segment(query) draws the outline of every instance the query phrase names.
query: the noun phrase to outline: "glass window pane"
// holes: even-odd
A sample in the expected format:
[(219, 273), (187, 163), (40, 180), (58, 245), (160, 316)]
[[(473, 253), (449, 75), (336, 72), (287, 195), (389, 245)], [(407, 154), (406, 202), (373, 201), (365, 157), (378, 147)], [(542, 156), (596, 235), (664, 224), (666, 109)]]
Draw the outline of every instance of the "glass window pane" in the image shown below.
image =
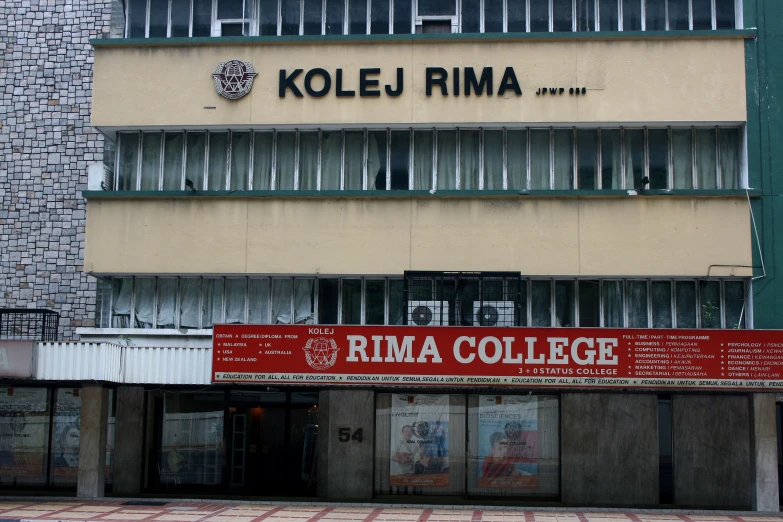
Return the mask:
[(549, 32), (549, 0), (529, 0), (530, 14), (530, 32)]
[(161, 156), (161, 140), (162, 138), (160, 133), (144, 133), (142, 140), (142, 158), (141, 191), (154, 191), (158, 190), (160, 176)]
[[(50, 411), (48, 390), (44, 388), (12, 387), (0, 387), (0, 433), (2, 433), (3, 471), (0, 475), (0, 486), (32, 486), (45, 487), (47, 478), (47, 461), (49, 457)], [(53, 444), (58, 448), (64, 448), (68, 451), (63, 464), (69, 464), (63, 470), (75, 480), (78, 470), (79, 434), (79, 425), (77, 421), (75, 429), (66, 429), (66, 425), (74, 423), (62, 423), (59, 430), (54, 430), (52, 435), (60, 439)], [(55, 415), (55, 422), (60, 419), (59, 415)], [(58, 460), (56, 454), (52, 460)]]
[(248, 280), (245, 278), (227, 278), (225, 281), (225, 316), (224, 323), (229, 324), (241, 324), (245, 323), (245, 306)]
[(700, 292), (701, 314), (701, 328), (721, 328), (721, 320), (720, 283), (717, 281), (699, 281)]
[(674, 185), (674, 189), (693, 189), (693, 166), (692, 129), (672, 129), (672, 162)]
[(689, 30), (690, 25), (689, 22), (689, 0), (668, 0), (669, 28), (671, 30)]
[(696, 164), (699, 189), (713, 189), (717, 188), (717, 164), (716, 141), (716, 133), (715, 129), (696, 129), (695, 133), (696, 149)]
[(484, 30), (485, 33), (503, 33), (503, 8), (504, 0), (484, 0), (484, 21), (485, 25)]
[(719, 131), (719, 143), (720, 164), (722, 183), (722, 189), (735, 189), (739, 188), (740, 166), (740, 153), (741, 149), (740, 136), (740, 130), (736, 128), (721, 128)]
[(341, 171), (342, 159), (342, 131), (335, 131), (333, 132), (322, 132), (322, 139), (321, 174), (321, 190), (340, 190)]
[(600, 0), (599, 5), (600, 27), (600, 31), (618, 31), (619, 7), (618, 0)]
[(393, 30), (395, 34), (411, 34), (412, 30), (412, 0), (394, 0), (393, 5)]
[(286, 279), (272, 279), (272, 324), (292, 324), (291, 316), (292, 312), (293, 284), (292, 278)]
[(593, 190), (598, 188), (597, 178), (598, 168), (598, 131), (592, 130), (577, 130), (577, 151), (578, 161), (577, 165), (578, 179), (578, 189)]
[(602, 284), (603, 293), (602, 297), (603, 301), (603, 327), (623, 327), (623, 318), (624, 314), (623, 299), (623, 281), (616, 281), (604, 280)]
[(190, 6), (191, 0), (171, 0), (171, 37), (189, 37)]
[(404, 285), (404, 281), (400, 279), (396, 280), (389, 280), (389, 325), (403, 325), (404, 303), (403, 299)]
[(437, 190), (452, 190), (456, 188), (456, 161), (457, 151), (456, 147), (457, 135), (456, 131), (437, 131)]
[(552, 0), (553, 6), (553, 31), (558, 32), (569, 32), (573, 30), (573, 7), (572, 0)]
[(526, 32), (526, 4), (525, 0), (507, 0), (507, 30), (509, 33), (518, 32)]
[(256, 132), (254, 137), (253, 152), (254, 156), (253, 167), (253, 190), (269, 190), (271, 187), (271, 181), (273, 150), (273, 132)]
[(326, 0), (326, 35), (337, 34), (343, 34), (343, 28), (345, 5), (344, 6), (345, 0)]
[(481, 165), (479, 148), (480, 142), (479, 131), (469, 130), (460, 130), (460, 145), (459, 149), (460, 155), (460, 188), (463, 190), (478, 190), (479, 186), (480, 170)]
[(507, 130), (507, 181), (509, 190), (523, 190), (527, 189), (527, 130)]
[(318, 132), (300, 132), (299, 181), (299, 190), (317, 190), (318, 156), (319, 139)]
[(349, 0), (349, 34), (366, 34), (367, 30), (367, 0)]
[(304, 19), (303, 34), (308, 35), (320, 35), (322, 31), (321, 25), (322, 17), (322, 0), (304, 0), (304, 11), (303, 15)]
[(204, 175), (206, 144), (206, 133), (192, 133), (188, 132), (186, 139), (186, 187), (189, 180), (196, 191), (204, 190)]
[(277, 148), (276, 183), (275, 188), (278, 190), (294, 190), (296, 139), (296, 132), (278, 132), (276, 136), (277, 142)]
[(641, 31), (641, 4), (642, 0), (622, 0), (623, 10), (623, 31)]
[(414, 131), (414, 149), (413, 158), (414, 172), (413, 181), (414, 183), (413, 190), (430, 190), (432, 186), (433, 156), (433, 131)]
[(626, 189), (635, 189), (637, 190), (641, 188), (641, 180), (644, 175), (644, 130), (625, 130), (625, 136), (626, 158), (625, 166), (626, 172)]
[(138, 168), (138, 157), (139, 133), (124, 133), (120, 135), (120, 158), (117, 185), (118, 190), (136, 190), (136, 184)]
[(617, 190), (622, 189), (622, 163), (621, 134), (621, 130), (601, 130), (601, 164), (602, 189), (609, 190)]
[(645, 29), (648, 31), (662, 31), (666, 29), (666, 0), (645, 0)]
[(319, 324), (338, 324), (339, 281), (339, 279), (319, 279), (318, 311), (319, 315), (318, 320)]
[(250, 149), (250, 132), (232, 132), (231, 163), (231, 175), (230, 186), (231, 190), (248, 190), (248, 184)]
[(260, 0), (260, 34), (263, 36), (273, 36), (277, 35), (278, 7), (278, 0)]
[(368, 190), (386, 190), (386, 185), (387, 142), (387, 135), (386, 131), (369, 131), (368, 136), (367, 180)]
[(647, 281), (628, 281), (626, 286), (627, 290), (628, 324), (628, 328), (645, 328), (649, 327), (648, 320)]
[[(55, 486), (76, 486), (77, 482), (79, 466), (81, 403), (81, 388), (57, 388), (55, 394), (55, 400), (52, 435), (51, 484)], [(24, 394), (24, 389), (14, 388), (14, 394), (19, 390)]]
[(367, 280), (365, 284), (366, 293), (365, 314), (365, 324), (372, 325), (383, 325), (385, 321), (385, 280)]
[(600, 297), (599, 286), (599, 281), (595, 280), (579, 280), (579, 327), (600, 327), (600, 316), (599, 301)]
[(213, 488), (223, 482), (222, 476), (224, 448), (223, 444), (224, 422), (224, 392), (181, 392), (165, 394), (161, 444), (160, 451), (157, 457), (160, 464), (159, 482), (167, 486), (175, 487), (185, 484), (209, 485)]
[(281, 35), (299, 35), (299, 30), (300, 13), (301, 5), (301, 0), (281, 0)]
[(163, 190), (176, 191), (182, 189), (182, 179), (183, 169), (182, 171), (184, 135), (181, 133), (166, 133), (165, 138), (164, 167), (163, 165)]
[(745, 301), (745, 283), (741, 281), (725, 281), (724, 286), (725, 310), (726, 329), (740, 329), (744, 328), (744, 323), (745, 311), (744, 307)]
[(248, 324), (269, 324), (269, 313), (270, 297), (269, 293), (270, 285), (269, 279), (265, 278), (252, 278), (249, 280), (248, 301)]
[(344, 190), (362, 190), (363, 186), (364, 154), (364, 132), (360, 131), (357, 132), (349, 131), (345, 133), (345, 141)]
[(480, 0), (461, 0), (461, 33), (480, 33), (480, 14), (481, 4)]
[(539, 281), (535, 280), (531, 282), (531, 327), (547, 327), (552, 326), (551, 309), (551, 281)]
[(134, 302), (135, 328), (152, 328), (155, 311), (154, 307), (155, 297), (155, 278), (135, 278)]
[(573, 188), (573, 132), (570, 130), (555, 130), (553, 134), (554, 142), (554, 188), (557, 190), (567, 190)]
[(371, 34), (389, 34), (389, 0), (371, 0)]
[(519, 317), (518, 326), (528, 326), (527, 314), (528, 308), (528, 288), (527, 281), (513, 281), (513, 285), (518, 285), (518, 297), (517, 302), (519, 305), (517, 314)]
[(648, 134), (649, 172), (650, 189), (664, 189), (668, 188), (668, 171), (669, 155), (668, 130), (664, 129), (649, 129)]
[(715, 0), (716, 14), (716, 29), (720, 30), (723, 29), (736, 29), (735, 10), (735, 0)]
[(195, 329), (199, 328), (199, 320), (201, 315), (200, 308), (201, 282), (201, 278), (182, 278), (180, 281), (180, 316), (179, 327), (183, 329)]
[(653, 328), (672, 328), (672, 294), (671, 283), (667, 281), (652, 281), (651, 286), (652, 314)]
[(576, 6), (577, 12), (577, 31), (584, 32), (590, 32), (595, 31), (595, 0), (577, 0)]
[(677, 328), (697, 328), (696, 301), (696, 292), (695, 283), (690, 281), (678, 281), (675, 283), (676, 291), (676, 308)]
[(571, 327), (575, 326), (574, 319), (575, 297), (574, 288), (574, 281), (555, 281), (555, 298), (556, 322), (554, 326), (559, 327)]
[(200, 37), (211, 36), (212, 14), (212, 0), (193, 0), (193, 20), (192, 37)]
[(210, 328), (215, 324), (221, 323), (223, 319), (223, 304), (224, 282), (222, 278), (203, 278), (202, 315), (202, 328)]
[(418, 0), (418, 16), (451, 16), (456, 15), (456, 5), (455, 0)]
[(217, 5), (217, 19), (239, 19), (243, 18), (243, 0), (218, 0)]
[(146, 38), (146, 14), (147, 0), (129, 0), (128, 7), (128, 23), (129, 25), (128, 34), (130, 38)]
[(314, 316), (314, 279), (306, 278), (296, 278), (294, 284), (294, 300), (295, 324), (312, 324)]
[(178, 288), (178, 278), (159, 278), (157, 281), (157, 309), (156, 328), (175, 328), (176, 301)]
[(711, 0), (692, 0), (693, 26), (693, 30), (710, 30), (712, 27), (712, 11)]
[(550, 189), (550, 130), (530, 130), (530, 168), (531, 190), (543, 190)]
[(484, 132), (484, 166), (485, 190), (503, 190), (503, 131), (499, 130), (488, 130)]
[(133, 278), (119, 278), (112, 281), (112, 326), (119, 328), (130, 328), (131, 303), (133, 292)]
[(209, 134), (209, 155), (208, 178), (208, 189), (214, 191), (226, 190), (226, 176), (228, 153), (228, 133), (223, 133), (213, 132)]
[(409, 190), (410, 152), (410, 131), (391, 131), (391, 148), (390, 152), (391, 156), (391, 190)]
[(355, 279), (342, 279), (342, 313), (341, 324), (354, 325), (361, 324), (361, 280)]

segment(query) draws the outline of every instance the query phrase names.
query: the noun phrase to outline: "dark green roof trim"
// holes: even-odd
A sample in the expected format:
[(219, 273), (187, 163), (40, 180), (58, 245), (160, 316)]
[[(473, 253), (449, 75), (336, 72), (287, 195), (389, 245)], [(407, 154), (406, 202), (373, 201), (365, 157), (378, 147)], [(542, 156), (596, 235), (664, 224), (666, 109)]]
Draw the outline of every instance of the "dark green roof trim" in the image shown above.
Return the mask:
[[(206, 197), (239, 198), (285, 198), (289, 197), (306, 198), (351, 198), (362, 197), (366, 198), (455, 197), (516, 197), (525, 196), (546, 197), (637, 197), (641, 196), (718, 197), (746, 197), (746, 190), (647, 190), (635, 196), (630, 196), (626, 190), (539, 190), (523, 191), (509, 190), (505, 191), (473, 190), (444, 190), (435, 192), (402, 190), (378, 191), (374, 190), (318, 191), (270, 190), (259, 191), (235, 191), (82, 191), (83, 198), (95, 199), (202, 198)], [(749, 190), (750, 197), (757, 197), (761, 194), (756, 190)]]
[(464, 33), (430, 34), (322, 35), (226, 37), (130, 38), (115, 38), (91, 39), (90, 44), (95, 47), (167, 46), (264, 43), (269, 44), (294, 43), (341, 43), (422, 42), (460, 41), (493, 41), (497, 42), (521, 40), (568, 40), (683, 39), (755, 38), (758, 34), (754, 28), (735, 30), (674, 31), (620, 31), (529, 33)]

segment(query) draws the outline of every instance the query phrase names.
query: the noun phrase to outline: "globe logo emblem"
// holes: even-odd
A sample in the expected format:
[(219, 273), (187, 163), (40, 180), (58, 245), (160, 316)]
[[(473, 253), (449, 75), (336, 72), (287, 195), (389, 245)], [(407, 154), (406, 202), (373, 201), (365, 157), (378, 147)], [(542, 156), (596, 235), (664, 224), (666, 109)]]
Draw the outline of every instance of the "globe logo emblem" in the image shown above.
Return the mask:
[(306, 360), (309, 366), (316, 370), (325, 370), (333, 366), (337, 359), (337, 353), (339, 350), (335, 341), (329, 338), (318, 337), (309, 339), (304, 348)]
[(226, 62), (220, 62), (212, 76), (216, 91), (226, 98), (234, 100), (242, 97), (249, 93), (252, 87), (254, 77), (257, 75), (251, 63), (238, 60), (230, 60)]

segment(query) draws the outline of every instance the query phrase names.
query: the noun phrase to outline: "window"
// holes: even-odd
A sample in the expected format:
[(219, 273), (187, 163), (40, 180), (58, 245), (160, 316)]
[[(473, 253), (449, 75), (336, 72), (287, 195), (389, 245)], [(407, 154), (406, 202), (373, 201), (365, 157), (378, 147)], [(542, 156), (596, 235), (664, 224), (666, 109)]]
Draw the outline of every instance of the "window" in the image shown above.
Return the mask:
[(482, 33), (628, 31), (707, 30), (736, 28), (742, 8), (740, 0), (127, 0), (126, 37), (134, 38), (307, 35), (446, 33), (454, 32)]
[[(99, 290), (107, 301), (96, 313), (96, 326), (119, 328), (211, 328), (214, 323), (251, 324), (290, 324), (292, 319), (297, 324), (361, 324), (398, 325), (411, 323), (408, 301), (441, 301), (442, 323), (454, 326), (551, 326), (663, 328), (745, 328), (747, 285), (743, 279), (682, 280), (678, 279), (524, 279), (515, 273), (458, 274), (409, 272), (403, 277), (212, 277), (121, 277), (99, 281)], [(482, 306), (495, 310), (488, 316), (481, 316)]]
[[(619, 129), (564, 129), (490, 128), (419, 130), (391, 129), (301, 131), (155, 132), (121, 132), (115, 162), (117, 190), (183, 190), (206, 191), (245, 190), (324, 191), (433, 190), (583, 190), (674, 189), (732, 190), (742, 187), (742, 130), (736, 127)], [(650, 186), (641, 187), (643, 177), (649, 177)]]

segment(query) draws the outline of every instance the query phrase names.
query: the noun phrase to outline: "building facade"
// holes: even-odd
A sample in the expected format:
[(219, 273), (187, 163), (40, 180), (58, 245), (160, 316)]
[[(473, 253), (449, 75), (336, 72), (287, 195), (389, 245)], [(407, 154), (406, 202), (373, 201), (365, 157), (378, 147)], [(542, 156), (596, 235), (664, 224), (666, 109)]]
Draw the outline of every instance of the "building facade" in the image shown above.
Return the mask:
[[(261, 336), (284, 324), (290, 329), (359, 326), (380, 338), (421, 325), (453, 332), (493, 331), (654, 335), (656, 331), (752, 341), (755, 330), (781, 330), (775, 262), (780, 240), (777, 230), (778, 34), (783, 8), (769, 0), (125, 0), (0, 8), (3, 95), (0, 117), (3, 264), (3, 308), (50, 308), (60, 314), (57, 338), (2, 348), (21, 357), (4, 370), (2, 489), (75, 489), (84, 496), (145, 494), (321, 497), (342, 500), (539, 503), (545, 505), (678, 506), (778, 510), (779, 419), (774, 348), (769, 350), (761, 388), (631, 382), (604, 387), (588, 382), (408, 382), (264, 379), (250, 382), (216, 373), (226, 354), (213, 347), (214, 325), (250, 325)], [(330, 348), (307, 343), (309, 365), (329, 366)], [(0, 339), (21, 339), (24, 332), (0, 325)], [(747, 377), (752, 365), (735, 363), (728, 377)], [(406, 363), (399, 345), (383, 361)], [(339, 358), (358, 355), (341, 345)], [(508, 443), (522, 431), (521, 447)]]

